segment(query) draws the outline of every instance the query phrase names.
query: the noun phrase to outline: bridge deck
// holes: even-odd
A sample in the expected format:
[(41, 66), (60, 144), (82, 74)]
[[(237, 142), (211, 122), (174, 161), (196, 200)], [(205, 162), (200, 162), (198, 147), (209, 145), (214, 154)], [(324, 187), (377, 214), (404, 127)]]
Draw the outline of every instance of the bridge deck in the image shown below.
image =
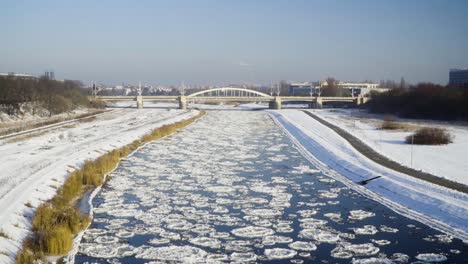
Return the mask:
[[(195, 96), (193, 97), (185, 97), (187, 101), (217, 101), (252, 101), (265, 102), (274, 101), (275, 97), (271, 96), (267, 97), (257, 96)], [(279, 96), (278, 99), (283, 102), (315, 102), (320, 99), (324, 102), (353, 102), (357, 100), (357, 97), (311, 97), (303, 96), (305, 97), (293, 96)], [(136, 100), (136, 96), (97, 96), (96, 98), (100, 100), (107, 101), (124, 101), (128, 100), (131, 101)], [(142, 96), (143, 101), (177, 101), (180, 96)]]

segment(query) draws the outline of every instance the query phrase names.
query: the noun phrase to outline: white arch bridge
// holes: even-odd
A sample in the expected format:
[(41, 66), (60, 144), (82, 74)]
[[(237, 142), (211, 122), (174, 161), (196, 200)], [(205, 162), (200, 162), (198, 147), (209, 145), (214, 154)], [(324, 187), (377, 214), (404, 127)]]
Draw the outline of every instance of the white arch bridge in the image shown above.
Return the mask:
[(188, 103), (193, 103), (197, 102), (201, 103), (238, 102), (269, 102), (269, 109), (282, 109), (282, 102), (302, 102), (309, 103), (310, 107), (321, 108), (324, 102), (344, 102), (355, 103), (358, 105), (368, 102), (369, 98), (365, 97), (331, 97), (309, 96), (273, 96), (257, 91), (244, 88), (230, 87), (220, 87), (196, 92), (189, 95), (169, 96), (144, 96), (140, 95), (134, 96), (96, 96), (92, 98), (103, 101), (137, 101), (137, 108), (143, 108), (143, 101), (149, 101), (172, 102), (179, 102), (179, 109), (186, 109)]

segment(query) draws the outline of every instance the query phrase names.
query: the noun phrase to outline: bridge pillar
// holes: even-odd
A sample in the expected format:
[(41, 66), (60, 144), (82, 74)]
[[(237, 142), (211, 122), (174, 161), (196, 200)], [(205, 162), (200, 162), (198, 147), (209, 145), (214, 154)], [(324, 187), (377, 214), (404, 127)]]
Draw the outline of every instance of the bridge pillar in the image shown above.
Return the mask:
[(270, 101), (269, 104), (269, 109), (281, 110), (282, 106), (282, 104), (281, 97), (277, 96), (275, 96), (274, 99), (274, 101)]
[(320, 109), (323, 107), (323, 99), (320, 97), (316, 97), (316, 98), (315, 102), (312, 102), (311, 104), (311, 108)]
[(136, 98), (137, 104), (137, 108), (139, 109), (143, 109), (143, 97), (140, 95), (139, 94)]
[(364, 103), (364, 98), (362, 96), (358, 96), (355, 100), (357, 106), (358, 106)]
[(181, 109), (185, 110), (187, 107), (186, 97), (184, 96), (179, 96), (178, 101), (179, 99), (179, 109)]

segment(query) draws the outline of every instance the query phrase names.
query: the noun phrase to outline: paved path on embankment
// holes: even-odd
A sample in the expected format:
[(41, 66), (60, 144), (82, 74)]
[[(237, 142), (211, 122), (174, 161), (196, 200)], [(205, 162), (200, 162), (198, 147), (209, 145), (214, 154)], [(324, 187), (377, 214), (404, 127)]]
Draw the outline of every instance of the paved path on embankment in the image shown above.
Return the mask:
[(351, 144), (355, 149), (368, 158), (377, 163), (388, 168), (425, 181), (445, 187), (462, 192), (468, 195), (468, 186), (449, 180), (421, 171), (416, 170), (405, 166), (390, 159), (382, 155), (364, 143), (359, 139), (343, 129), (327, 121), (308, 111), (304, 110), (303, 112), (312, 118), (331, 129)]

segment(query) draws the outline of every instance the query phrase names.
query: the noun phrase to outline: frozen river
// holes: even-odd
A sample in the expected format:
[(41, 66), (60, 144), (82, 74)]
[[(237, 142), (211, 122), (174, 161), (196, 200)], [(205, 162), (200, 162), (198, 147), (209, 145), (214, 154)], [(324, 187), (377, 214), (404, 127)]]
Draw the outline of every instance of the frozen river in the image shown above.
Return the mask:
[(467, 246), (460, 241), (400, 215), (346, 187), (341, 183), (325, 176), (304, 158), (290, 140), (264, 111), (212, 111), (196, 123), (169, 137), (147, 145), (123, 161), (94, 201), (94, 219), (89, 229), (85, 232), (75, 262), (80, 263), (127, 263), (194, 262), (198, 263), (233, 262), (323, 263), (421, 263), (441, 261), (448, 263), (468, 263)]

